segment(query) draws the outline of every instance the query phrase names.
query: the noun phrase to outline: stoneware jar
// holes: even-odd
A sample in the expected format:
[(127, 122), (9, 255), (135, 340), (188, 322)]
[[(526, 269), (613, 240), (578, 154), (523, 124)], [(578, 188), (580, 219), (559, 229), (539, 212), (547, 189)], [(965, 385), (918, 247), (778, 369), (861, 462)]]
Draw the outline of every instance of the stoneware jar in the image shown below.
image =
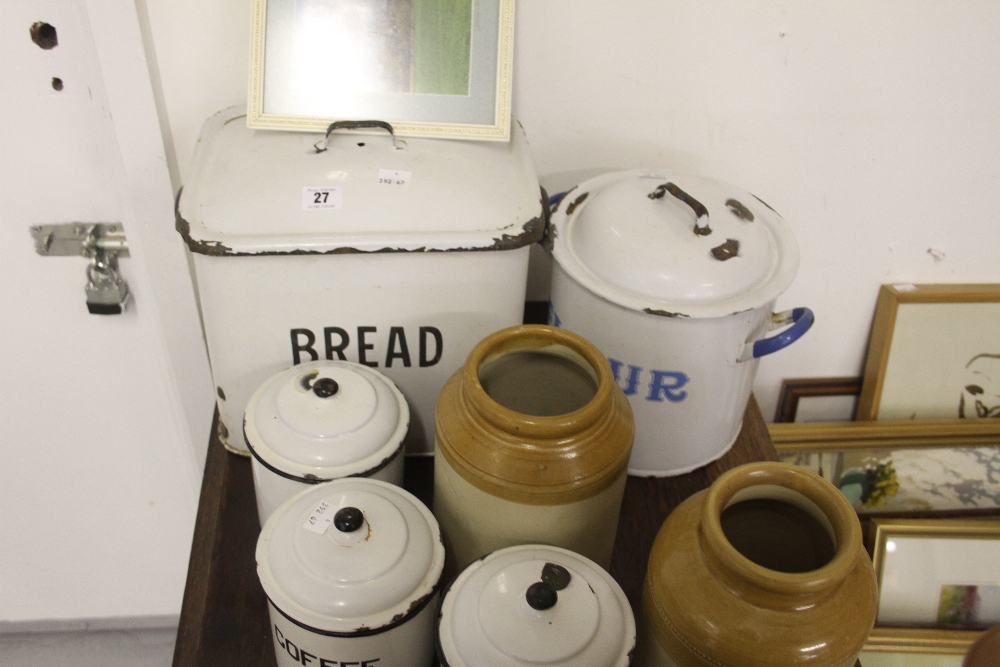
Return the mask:
[(720, 476), (711, 487), (690, 497), (669, 514), (654, 542), (643, 592), (643, 610), (636, 664), (645, 667), (754, 667), (775, 666), (852, 667), (874, 623), (877, 606), (876, 580), (871, 562), (863, 546), (860, 525), (854, 510), (836, 488), (810, 471), (784, 464), (768, 462), (743, 465)]
[(524, 545), (501, 550), (473, 563), (454, 581), (444, 596), (438, 623), (438, 654), (442, 667), (530, 667), (538, 664), (553, 667), (624, 667), (629, 664), (635, 642), (635, 623), (629, 603), (623, 591), (607, 572), (588, 559), (567, 550), (550, 546)]
[[(768, 206), (745, 190), (707, 178), (670, 172), (629, 171), (603, 175), (582, 183), (567, 193), (552, 214), (547, 240), (553, 256), (550, 322), (583, 335), (607, 355), (615, 378), (629, 399), (635, 415), (636, 437), (628, 472), (636, 476), (669, 476), (688, 472), (721, 457), (737, 439), (760, 358), (793, 343), (812, 325), (813, 314), (805, 307), (774, 314), (775, 300), (791, 284), (800, 263), (797, 244), (788, 224)], [(767, 333), (776, 327), (788, 327), (769, 338)]]
[(278, 667), (310, 665), (350, 665), (370, 667), (430, 667), (433, 657), (434, 623), (444, 552), (437, 523), (428, 508), (404, 489), (377, 480), (349, 478), (311, 487), (285, 502), (266, 522), (258, 540), (256, 554), (258, 576), (266, 594)]
[(372, 368), (348, 361), (320, 361), (295, 366), (271, 377), (256, 390), (249, 401), (244, 421), (245, 440), (252, 457), (252, 467), (259, 517), (262, 525), (281, 503), (310, 485), (345, 477), (370, 477), (399, 485), (403, 483), (403, 446), (410, 415), (406, 400), (391, 380)]
[(631, 411), (622, 390), (616, 386), (606, 359), (591, 343), (568, 331), (542, 325), (526, 325), (501, 330), (482, 340), (471, 352), (464, 366), (447, 381), (437, 403), (434, 510), (442, 527), (450, 559), (449, 573), (457, 572), (477, 558), (501, 548), (521, 544), (551, 544), (579, 552), (605, 568), (609, 566), (634, 430)]

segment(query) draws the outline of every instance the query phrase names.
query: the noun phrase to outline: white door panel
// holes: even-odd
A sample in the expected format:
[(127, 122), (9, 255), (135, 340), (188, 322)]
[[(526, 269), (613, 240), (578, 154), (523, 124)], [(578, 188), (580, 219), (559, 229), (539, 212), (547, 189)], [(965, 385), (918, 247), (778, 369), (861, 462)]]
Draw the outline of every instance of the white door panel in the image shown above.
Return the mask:
[[(134, 5), (102, 2), (5, 0), (0, 9), (0, 201), (0, 256), (6, 274), (0, 285), (0, 629), (53, 627), (53, 622), (102, 621), (175, 616), (179, 613), (212, 405), (211, 386), (183, 249), (172, 227), (172, 196)], [(134, 299), (123, 316), (90, 316), (84, 300), (85, 258), (38, 256), (28, 231), (32, 223), (123, 221), (132, 256), (119, 262)], [(46, 52), (29, 40), (29, 27), (37, 20), (55, 25), (60, 45)], [(62, 79), (62, 91), (52, 89), (52, 76)]]

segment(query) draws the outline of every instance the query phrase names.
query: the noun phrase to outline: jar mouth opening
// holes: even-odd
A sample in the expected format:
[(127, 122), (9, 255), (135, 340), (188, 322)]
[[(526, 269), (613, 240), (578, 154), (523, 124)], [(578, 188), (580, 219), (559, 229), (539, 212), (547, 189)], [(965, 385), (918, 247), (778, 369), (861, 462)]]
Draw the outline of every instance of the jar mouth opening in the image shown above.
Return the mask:
[(815, 474), (790, 465), (778, 463), (758, 463), (738, 467), (722, 475), (709, 491), (703, 510), (702, 521), (704, 535), (720, 562), (758, 586), (772, 591), (793, 594), (815, 592), (836, 584), (852, 567), (861, 543), (860, 525), (852, 507), (837, 489)]
[(523, 325), (496, 332), (479, 343), (472, 351), (464, 370), (469, 399), (477, 405), (488, 420), (499, 426), (507, 427), (515, 424), (528, 432), (570, 429), (576, 430), (599, 419), (611, 398), (612, 384), (610, 366), (597, 348), (578, 335), (560, 328), (543, 325)]

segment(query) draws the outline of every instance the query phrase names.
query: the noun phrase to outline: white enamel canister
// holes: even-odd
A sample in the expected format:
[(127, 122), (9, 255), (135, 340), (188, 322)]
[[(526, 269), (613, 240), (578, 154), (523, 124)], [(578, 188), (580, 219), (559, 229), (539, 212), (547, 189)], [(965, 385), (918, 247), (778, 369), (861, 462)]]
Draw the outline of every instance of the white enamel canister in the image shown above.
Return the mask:
[(443, 598), (438, 623), (438, 655), (442, 667), (527, 667), (537, 665), (553, 667), (623, 667), (629, 664), (636, 641), (636, 627), (632, 611), (624, 592), (608, 573), (591, 561), (569, 550), (551, 546), (525, 545), (499, 550), (471, 564), (453, 582)]
[(278, 666), (311, 665), (351, 665), (371, 667), (430, 667), (434, 654), (435, 619), (444, 552), (436, 520), (426, 506), (405, 490), (379, 480), (347, 478), (311, 487), (283, 503), (264, 525), (256, 547), (257, 572), (267, 599)]
[(412, 412), (407, 451), (428, 452), (433, 449), (433, 415), (437, 393), (476, 343), (491, 332), (522, 322), (529, 246), (540, 238), (544, 227), (540, 190), (522, 129), (515, 124), (510, 142), (480, 142), (411, 138), (404, 141), (380, 129), (376, 135), (334, 130), (325, 137), (301, 133), (248, 130), (242, 108), (232, 108), (210, 117), (201, 131), (189, 180), (177, 198), (177, 228), (192, 252), (213, 375), (217, 387), (220, 439), (229, 449), (247, 453), (239, 429), (249, 396), (269, 376), (294, 364), (326, 359), (351, 360), (377, 369), (392, 379), (407, 398)]
[(403, 443), (409, 422), (409, 409), (403, 396), (391, 381), (376, 370), (353, 362), (341, 361), (319, 361), (295, 366), (268, 379), (251, 396), (244, 419), (244, 436), (250, 455), (259, 517), (262, 525), (282, 502), (311, 485), (344, 477), (370, 477), (401, 486), (403, 482)]
[[(798, 246), (787, 223), (765, 203), (746, 191), (709, 178), (668, 172), (631, 171), (604, 175), (584, 182), (568, 192), (553, 212), (547, 242), (555, 259), (552, 278), (550, 323), (570, 329), (592, 341), (608, 358), (616, 380), (629, 398), (635, 416), (636, 436), (629, 464), (629, 475), (666, 476), (689, 472), (722, 456), (737, 439), (760, 357), (789, 345), (811, 327), (814, 314), (806, 307), (773, 314), (776, 298), (789, 286), (798, 269)], [(771, 329), (792, 325), (770, 338), (765, 337)]]

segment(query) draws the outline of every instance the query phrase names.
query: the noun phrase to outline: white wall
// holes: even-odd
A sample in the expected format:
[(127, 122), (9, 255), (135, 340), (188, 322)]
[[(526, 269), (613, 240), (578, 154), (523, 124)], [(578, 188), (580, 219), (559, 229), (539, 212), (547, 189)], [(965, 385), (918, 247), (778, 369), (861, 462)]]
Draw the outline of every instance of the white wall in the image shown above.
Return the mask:
[[(766, 416), (771, 417), (782, 377), (860, 375), (878, 286), (882, 282), (1000, 282), (1000, 223), (1000, 39), (1000, 3), (986, 1), (906, 0), (746, 1), (700, 0), (522, 0), (518, 6), (515, 54), (514, 113), (526, 128), (540, 175), (547, 184), (569, 184), (577, 171), (659, 165), (715, 176), (751, 190), (783, 214), (797, 234), (803, 255), (799, 278), (778, 303), (779, 308), (808, 305), (818, 316), (814, 329), (791, 348), (762, 361), (755, 390)], [(250, 0), (145, 0), (181, 181), (201, 123), (210, 113), (246, 98)]]

